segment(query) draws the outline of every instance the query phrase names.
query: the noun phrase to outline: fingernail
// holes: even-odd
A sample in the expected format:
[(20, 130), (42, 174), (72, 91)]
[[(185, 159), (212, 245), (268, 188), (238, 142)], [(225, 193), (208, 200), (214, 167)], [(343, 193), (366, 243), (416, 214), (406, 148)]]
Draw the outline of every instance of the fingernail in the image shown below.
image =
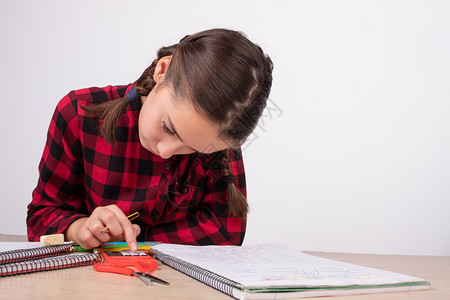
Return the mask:
[(132, 242), (130, 245), (130, 250), (133, 251), (137, 251), (138, 250), (137, 243), (136, 242)]

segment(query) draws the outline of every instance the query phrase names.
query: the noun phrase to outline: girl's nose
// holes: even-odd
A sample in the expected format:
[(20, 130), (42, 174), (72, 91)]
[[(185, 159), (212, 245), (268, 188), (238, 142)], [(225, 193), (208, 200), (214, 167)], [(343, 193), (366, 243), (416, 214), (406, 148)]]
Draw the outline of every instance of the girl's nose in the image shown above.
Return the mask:
[(182, 145), (179, 141), (162, 141), (158, 143), (157, 148), (158, 151), (161, 158), (166, 159), (167, 159), (173, 156)]

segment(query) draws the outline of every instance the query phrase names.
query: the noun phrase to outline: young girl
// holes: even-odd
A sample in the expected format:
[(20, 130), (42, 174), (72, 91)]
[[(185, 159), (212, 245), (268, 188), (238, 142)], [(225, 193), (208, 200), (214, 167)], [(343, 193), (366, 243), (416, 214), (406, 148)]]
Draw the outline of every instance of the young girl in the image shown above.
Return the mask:
[[(85, 248), (93, 248), (104, 242), (124, 240), (135, 250), (137, 240), (204, 245), (211, 244), (242, 244), (245, 231), (247, 210), (245, 174), (240, 147), (255, 128), (266, 104), (272, 81), (272, 62), (267, 55), (240, 32), (222, 29), (212, 29), (185, 37), (177, 44), (159, 49), (155, 60), (133, 84), (122, 86), (110, 86), (72, 91), (59, 102), (50, 124), (47, 141), (39, 167), (40, 177), (28, 210), (27, 224), (29, 241), (37, 241), (41, 235), (63, 233), (66, 240), (71, 240)], [(141, 216), (133, 225), (126, 217), (137, 211)]]

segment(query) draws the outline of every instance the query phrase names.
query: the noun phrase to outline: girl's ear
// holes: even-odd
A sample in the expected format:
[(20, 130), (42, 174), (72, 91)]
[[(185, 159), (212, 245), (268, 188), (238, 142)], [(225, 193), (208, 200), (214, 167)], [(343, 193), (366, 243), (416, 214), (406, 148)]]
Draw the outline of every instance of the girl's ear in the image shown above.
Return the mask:
[(153, 78), (156, 83), (161, 83), (164, 79), (164, 77), (167, 71), (171, 61), (172, 57), (173, 56), (166, 56), (164, 57), (163, 57), (158, 61), (154, 71)]

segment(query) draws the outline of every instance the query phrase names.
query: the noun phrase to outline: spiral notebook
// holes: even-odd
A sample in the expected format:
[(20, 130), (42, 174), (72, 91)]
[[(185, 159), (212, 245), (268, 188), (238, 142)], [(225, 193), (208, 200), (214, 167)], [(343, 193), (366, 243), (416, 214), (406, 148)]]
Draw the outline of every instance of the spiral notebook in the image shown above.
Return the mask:
[(0, 242), (0, 276), (7, 276), (40, 271), (51, 270), (87, 265), (91, 265), (96, 261), (97, 255), (91, 252), (85, 252), (73, 253), (75, 250), (73, 242), (60, 245), (46, 246), (40, 246), (40, 243), (18, 243)]
[(286, 299), (324, 296), (398, 292), (430, 289), (430, 284), (422, 279), (401, 274), (317, 257), (277, 245), (225, 246), (197, 246), (158, 244), (150, 249), (158, 260), (196, 279), (237, 299)]

